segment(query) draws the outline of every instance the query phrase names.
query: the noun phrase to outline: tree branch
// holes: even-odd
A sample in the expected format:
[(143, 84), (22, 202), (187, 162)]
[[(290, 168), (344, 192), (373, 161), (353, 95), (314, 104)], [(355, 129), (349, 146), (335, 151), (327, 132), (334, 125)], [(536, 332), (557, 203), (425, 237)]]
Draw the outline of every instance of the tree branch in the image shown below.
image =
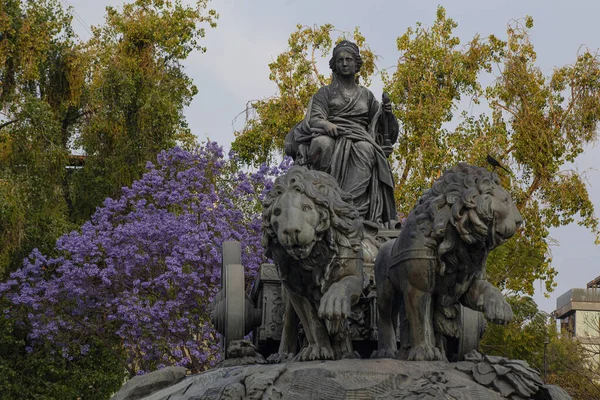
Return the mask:
[(540, 175), (536, 175), (532, 184), (529, 188), (525, 197), (521, 200), (517, 206), (517, 208), (520, 208), (524, 206), (531, 198), (533, 194), (539, 187), (541, 183), (541, 179)]
[(575, 104), (577, 99), (581, 93), (582, 89), (581, 91), (574, 92), (574, 88), (572, 86), (571, 89), (571, 100), (561, 119), (559, 123), (558, 128), (561, 129), (565, 121), (569, 114), (572, 110)]
[(500, 159), (501, 160), (505, 159), (514, 149), (515, 145), (515, 143), (512, 143), (508, 148), (508, 149), (501, 154)]
[(8, 121), (4, 123), (0, 124), (0, 129), (4, 129), (3, 128), (19, 121), (18, 119), (13, 119), (15, 120)]
[(501, 108), (512, 115), (513, 117), (517, 118), (517, 116), (515, 112), (511, 110), (507, 107), (503, 105), (498, 102), (494, 102), (493, 104)]
[(410, 160), (407, 160), (401, 176), (400, 181), (398, 185), (401, 187), (404, 185), (407, 179), (411, 166)]

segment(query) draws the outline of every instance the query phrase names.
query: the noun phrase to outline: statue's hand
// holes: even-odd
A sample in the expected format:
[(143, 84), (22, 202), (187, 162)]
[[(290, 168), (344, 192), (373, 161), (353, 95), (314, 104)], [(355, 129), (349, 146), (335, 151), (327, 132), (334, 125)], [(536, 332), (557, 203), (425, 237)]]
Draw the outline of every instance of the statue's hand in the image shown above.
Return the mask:
[(343, 128), (341, 128), (334, 124), (328, 121), (324, 121), (322, 127), (326, 133), (330, 136), (334, 138), (338, 137), (343, 131)]
[(382, 103), (382, 108), (383, 112), (388, 113), (392, 113), (392, 106), (391, 102), (386, 102), (388, 103)]
[(386, 157), (388, 157), (392, 154), (393, 150), (393, 146), (380, 145)]

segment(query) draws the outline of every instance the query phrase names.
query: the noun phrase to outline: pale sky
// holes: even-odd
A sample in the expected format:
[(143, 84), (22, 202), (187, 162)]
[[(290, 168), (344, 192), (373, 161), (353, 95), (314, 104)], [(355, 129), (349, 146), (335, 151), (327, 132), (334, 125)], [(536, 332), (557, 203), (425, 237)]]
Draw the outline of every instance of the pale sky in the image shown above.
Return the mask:
[[(351, 0), (213, 0), (210, 4), (220, 15), (217, 28), (208, 30), (203, 44), (209, 50), (204, 54), (193, 53), (186, 62), (186, 72), (200, 90), (186, 114), (192, 132), (202, 140), (209, 138), (228, 149), (234, 138), (232, 122), (237, 115), (244, 110), (248, 101), (275, 95), (276, 87), (269, 79), (268, 64), (287, 48), (287, 39), (298, 24), (309, 25), (331, 23), (340, 31), (351, 31), (358, 25), (372, 49), (380, 58), (377, 64), (380, 69), (397, 64), (396, 38), (419, 21), (428, 26), (434, 22), (438, 3), (446, 7), (447, 15), (460, 24), (455, 32), (465, 44), (477, 33), (483, 36), (494, 34), (503, 39), (508, 21), (532, 15), (535, 25), (531, 33), (531, 39), (538, 54), (538, 65), (548, 75), (554, 67), (573, 63), (581, 46), (585, 46), (593, 51), (600, 49), (600, 3), (596, 0), (529, 0), (509, 1), (455, 0), (451, 1)], [(558, 286), (549, 299), (543, 298), (541, 285), (537, 283), (535, 299), (542, 310), (551, 311), (555, 309), (557, 297), (573, 287), (581, 287), (600, 274), (600, 246), (594, 246), (594, 236), (583, 228), (574, 224), (551, 230), (551, 237), (560, 243), (552, 248), (553, 265), (559, 272), (556, 279)], [(73, 5), (76, 15), (73, 24), (76, 31), (84, 39), (90, 38), (89, 26), (103, 23), (106, 5), (120, 6), (123, 0), (61, 0), (64, 5)], [(600, 215), (600, 146), (591, 146), (569, 168), (585, 173), (593, 203)], [(375, 78), (370, 88), (379, 97), (383, 85)], [(244, 120), (241, 116), (236, 127)]]

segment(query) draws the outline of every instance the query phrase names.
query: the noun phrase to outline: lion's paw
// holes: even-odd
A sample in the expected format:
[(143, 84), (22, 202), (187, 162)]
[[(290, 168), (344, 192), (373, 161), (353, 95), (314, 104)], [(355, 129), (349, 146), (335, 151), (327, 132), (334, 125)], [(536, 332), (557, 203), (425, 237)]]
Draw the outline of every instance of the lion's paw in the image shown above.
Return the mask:
[(486, 296), (484, 307), (484, 314), (487, 320), (496, 324), (505, 325), (513, 319), (513, 315), (512, 308), (504, 298), (504, 297), (499, 291), (490, 295)]
[(334, 355), (333, 350), (329, 347), (320, 346), (316, 345), (309, 345), (301, 350), (294, 360), (299, 361), (304, 361), (327, 360), (334, 360)]
[(341, 359), (361, 359), (361, 358), (360, 354), (356, 351), (350, 351), (352, 352), (347, 352), (343, 354), (342, 353)]
[(408, 361), (447, 361), (446, 357), (443, 356), (439, 349), (431, 345), (426, 345), (422, 344), (411, 348), (408, 354)]
[(393, 351), (390, 349), (382, 349), (380, 350), (376, 350), (370, 355), (371, 359), (378, 359), (387, 358), (396, 359), (398, 355), (398, 351)]
[(266, 360), (268, 364), (276, 364), (285, 363), (293, 360), (295, 356), (291, 353), (274, 353), (269, 356)]
[(318, 312), (319, 318), (335, 321), (339, 321), (335, 324), (338, 329), (340, 320), (344, 321), (351, 312), (351, 300), (350, 295), (347, 294), (347, 288), (338, 281), (331, 286), (323, 296), (320, 301)]

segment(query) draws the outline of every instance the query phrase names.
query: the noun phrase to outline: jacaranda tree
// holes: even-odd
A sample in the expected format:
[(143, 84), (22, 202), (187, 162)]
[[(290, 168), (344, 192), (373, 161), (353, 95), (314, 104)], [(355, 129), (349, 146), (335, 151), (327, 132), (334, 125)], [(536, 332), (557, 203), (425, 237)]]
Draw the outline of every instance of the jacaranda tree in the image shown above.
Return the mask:
[(142, 178), (123, 190), (119, 199), (106, 199), (89, 221), (80, 230), (61, 237), (56, 244), (57, 257), (48, 257), (36, 250), (25, 260), (22, 268), (11, 275), (8, 281), (0, 285), (0, 295), (8, 297), (12, 305), (9, 313), (30, 327), (30, 345), (33, 349), (40, 342), (52, 342), (63, 357), (72, 358), (84, 357), (91, 343), (100, 343), (118, 357), (124, 353), (123, 366), (132, 375), (170, 365), (182, 365), (197, 371), (204, 370), (215, 363), (218, 344), (217, 336), (209, 324), (209, 305), (217, 291), (221, 270), (221, 246), (224, 241), (235, 240), (242, 242), (242, 261), (249, 276), (255, 275), (264, 254), (260, 242), (260, 218), (255, 208), (248, 206), (258, 202), (272, 183), (269, 177), (278, 174), (285, 165), (275, 168), (263, 167), (252, 173), (241, 172), (234, 166), (235, 160), (224, 157), (222, 148), (212, 141), (191, 152), (176, 148), (159, 154), (156, 165), (149, 163)]

